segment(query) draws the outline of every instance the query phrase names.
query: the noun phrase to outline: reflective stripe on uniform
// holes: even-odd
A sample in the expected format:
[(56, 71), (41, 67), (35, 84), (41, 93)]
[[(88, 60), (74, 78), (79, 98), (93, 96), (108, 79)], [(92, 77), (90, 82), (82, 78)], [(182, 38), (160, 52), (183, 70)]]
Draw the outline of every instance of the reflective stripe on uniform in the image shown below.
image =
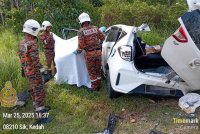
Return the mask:
[(91, 80), (91, 82), (94, 82), (98, 80), (98, 77), (97, 79)]
[(34, 109), (36, 110), (34, 111), (40, 111), (44, 109), (46, 107), (42, 106)]

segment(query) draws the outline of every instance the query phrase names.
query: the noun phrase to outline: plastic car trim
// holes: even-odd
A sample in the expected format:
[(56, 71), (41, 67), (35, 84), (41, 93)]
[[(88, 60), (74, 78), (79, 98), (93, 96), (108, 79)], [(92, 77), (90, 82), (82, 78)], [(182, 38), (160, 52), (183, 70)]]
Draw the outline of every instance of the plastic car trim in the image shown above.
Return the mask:
[(116, 81), (116, 85), (115, 83), (116, 86), (119, 85), (120, 77), (120, 73), (118, 73)]

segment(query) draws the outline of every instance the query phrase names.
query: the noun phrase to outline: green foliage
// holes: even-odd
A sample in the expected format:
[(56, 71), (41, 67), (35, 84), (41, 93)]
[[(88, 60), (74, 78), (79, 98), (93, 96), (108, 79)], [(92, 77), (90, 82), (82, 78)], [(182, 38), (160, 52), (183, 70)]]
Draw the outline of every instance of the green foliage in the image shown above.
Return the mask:
[(58, 1), (50, 0), (30, 0), (32, 1), (26, 0), (24, 0), (20, 2), (20, 8), (18, 9), (15, 7), (9, 9), (9, 7), (4, 7), (4, 12), (6, 16), (6, 25), (10, 27), (11, 26), (18, 33), (22, 31), (22, 29), (24, 22), (28, 19), (34, 19), (41, 23), (45, 20), (46, 20), (50, 21), (53, 25), (53, 30), (56, 34), (60, 35), (60, 31), (62, 27), (74, 28), (78, 29), (79, 28), (79, 24), (77, 19), (80, 13), (85, 12), (89, 13), (91, 17), (93, 22), (97, 22), (99, 21), (97, 9), (92, 5), (99, 6), (100, 6), (101, 2), (102, 1), (90, 1), (92, 2), (77, 0), (56, 0)]
[[(177, 28), (179, 24), (177, 20), (185, 11), (187, 11), (185, 2), (181, 1), (177, 4), (173, 2), (170, 6), (168, 4), (164, 3), (157, 2), (150, 0), (148, 2), (145, 0), (129, 0), (125, 1), (119, 0), (114, 1), (110, 0), (105, 0), (103, 5), (100, 10), (101, 14), (101, 24), (104, 25), (102, 24), (109, 26), (111, 25), (120, 23), (128, 25), (135, 25), (137, 26), (143, 23), (146, 23), (150, 25), (160, 29), (171, 28)], [(149, 5), (150, 1), (155, 4), (150, 4)]]
[(8, 17), (9, 16), (11, 17), (6, 20), (6, 24), (8, 27), (12, 26), (12, 29), (18, 33), (21, 32), (23, 27), (22, 26), (23, 22), (24, 24), (24, 20), (25, 12), (21, 9), (18, 10), (14, 8), (10, 10), (7, 12)]
[(58, 1), (50, 0), (22, 0), (19, 4), (19, 9), (17, 6), (9, 7), (9, 0), (3, 0), (4, 5), (1, 10), (6, 17), (6, 25), (13, 28), (17, 33), (21, 32), (23, 23), (29, 18), (35, 19), (41, 23), (45, 20), (50, 21), (53, 25), (53, 30), (56, 34), (60, 35), (60, 31), (62, 27), (74, 28), (79, 29), (78, 17), (80, 13), (85, 12), (89, 13), (92, 19), (92, 24), (99, 26), (104, 25), (108, 26), (121, 23), (128, 25), (135, 25), (137, 26), (143, 23), (148, 23), (149, 25), (162, 30), (168, 28), (175, 30), (179, 24), (177, 20), (187, 9), (186, 0), (124, 0), (56, 0)]
[(170, 34), (171, 36), (171, 33), (175, 32), (169, 29), (167, 30), (159, 30), (154, 27), (152, 27), (150, 32), (142, 32), (138, 34), (143, 38), (141, 39), (149, 45), (156, 45), (160, 44), (158, 45), (163, 45), (165, 41), (169, 36)]
[(19, 39), (14, 35), (12, 31), (6, 30), (2, 30), (0, 34), (0, 39), (1, 37), (0, 44), (0, 75), (0, 80), (1, 86), (0, 84), (0, 89), (2, 89), (6, 81), (11, 81), (13, 85), (14, 88), (19, 91), (19, 90), (23, 90), (27, 88), (26, 81), (25, 79), (21, 77), (21, 68), (20, 63), (17, 52), (18, 50)]
[[(140, 0), (141, 2), (145, 2), (149, 4), (150, 5), (162, 4), (163, 5), (171, 5), (175, 3), (177, 1), (175, 0)], [(126, 1), (132, 2), (135, 0), (128, 0)]]

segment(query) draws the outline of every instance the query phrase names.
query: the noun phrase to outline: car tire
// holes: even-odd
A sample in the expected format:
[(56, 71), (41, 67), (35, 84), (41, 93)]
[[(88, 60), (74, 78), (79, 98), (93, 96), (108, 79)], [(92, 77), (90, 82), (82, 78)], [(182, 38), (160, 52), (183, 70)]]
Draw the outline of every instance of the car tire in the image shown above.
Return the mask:
[(106, 79), (107, 89), (108, 97), (112, 99), (113, 98), (118, 98), (120, 95), (120, 93), (115, 91), (114, 90), (111, 85), (110, 78), (110, 74), (108, 69), (106, 72)]

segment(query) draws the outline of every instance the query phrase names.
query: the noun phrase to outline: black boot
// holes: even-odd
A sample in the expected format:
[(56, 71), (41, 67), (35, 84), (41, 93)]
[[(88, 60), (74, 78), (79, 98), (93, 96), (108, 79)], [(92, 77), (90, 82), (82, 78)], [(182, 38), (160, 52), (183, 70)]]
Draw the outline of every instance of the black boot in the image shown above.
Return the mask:
[(53, 120), (52, 117), (49, 116), (48, 111), (50, 109), (47, 108), (45, 108), (41, 110), (36, 112), (36, 113), (38, 117), (33, 125), (39, 125), (51, 122)]
[(53, 70), (48, 70), (48, 74), (51, 80), (53, 78), (52, 71)]
[(42, 73), (44, 82), (45, 83), (52, 79), (53, 77), (51, 73), (51, 70), (47, 70), (47, 71), (44, 72), (46, 73)]

